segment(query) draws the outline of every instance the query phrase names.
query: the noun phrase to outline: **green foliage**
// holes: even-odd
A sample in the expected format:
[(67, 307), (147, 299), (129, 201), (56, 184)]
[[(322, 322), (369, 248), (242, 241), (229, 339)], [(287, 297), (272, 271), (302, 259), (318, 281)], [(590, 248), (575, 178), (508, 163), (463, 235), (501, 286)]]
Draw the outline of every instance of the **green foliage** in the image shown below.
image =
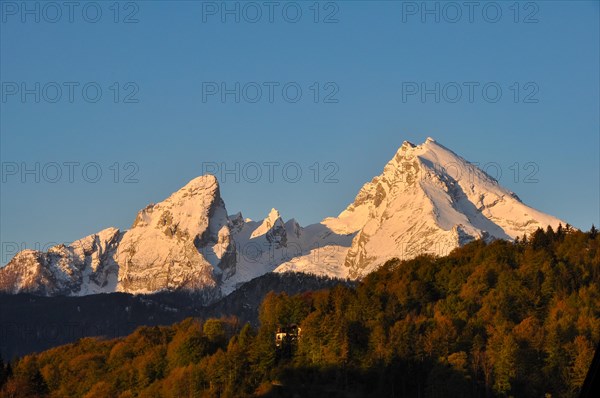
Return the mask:
[[(370, 396), (437, 397), (542, 396), (575, 397), (580, 389), (600, 338), (600, 237), (595, 229), (587, 233), (561, 227), (539, 231), (514, 243), (496, 241), (489, 244), (475, 241), (441, 258), (422, 256), (409, 261), (391, 260), (353, 288), (338, 286), (329, 290), (299, 295), (268, 293), (259, 309), (260, 328), (240, 327), (236, 319), (187, 320), (169, 327), (142, 327), (126, 338), (111, 340), (87, 339), (14, 361), (12, 372), (0, 359), (0, 397), (234, 397), (267, 396), (355, 397)], [(277, 327), (298, 324), (302, 330), (293, 355), (278, 356), (274, 338)]]

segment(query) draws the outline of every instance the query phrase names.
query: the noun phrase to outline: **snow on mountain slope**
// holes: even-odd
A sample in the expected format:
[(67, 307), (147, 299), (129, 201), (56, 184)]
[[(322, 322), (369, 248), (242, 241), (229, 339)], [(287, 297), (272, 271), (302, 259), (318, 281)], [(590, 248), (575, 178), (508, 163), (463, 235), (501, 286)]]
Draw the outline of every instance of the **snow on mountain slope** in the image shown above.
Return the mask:
[(83, 294), (90, 294), (114, 291), (117, 283), (116, 278), (117, 265), (110, 259), (120, 239), (120, 231), (115, 228), (108, 228), (96, 234), (91, 235), (74, 242), (68, 246), (62, 245), (53, 246), (46, 253), (32, 250), (24, 250), (16, 254), (14, 258), (0, 271), (0, 290), (10, 293), (26, 292), (41, 295), (71, 295), (78, 294), (83, 287)]
[(203, 176), (195, 179), (160, 203), (148, 206), (139, 212), (132, 228), (125, 233), (120, 243), (116, 259), (119, 265), (119, 291), (138, 293), (145, 293), (165, 289), (180, 289), (193, 290), (209, 287), (216, 287), (221, 276), (235, 272), (235, 252), (229, 229), (229, 221), (224, 204), (220, 196), (218, 182), (214, 176)]
[(277, 210), (272, 209), (264, 220), (254, 221), (243, 217), (241, 213), (228, 216), (215, 176), (198, 177), (160, 203), (150, 205), (139, 212), (131, 228), (124, 232), (110, 228), (67, 245), (55, 246), (45, 253), (29, 250), (18, 253), (0, 272), (0, 291), (14, 293), (23, 291), (44, 295), (81, 295), (114, 291), (145, 293), (167, 290), (201, 291), (208, 302), (233, 291), (242, 283), (269, 272), (295, 271), (340, 277), (360, 278), (392, 257), (406, 259), (425, 253), (441, 255), (474, 239), (512, 239), (548, 226), (556, 227), (561, 221), (522, 203), (516, 195), (502, 187), (485, 173), (429, 137), (423, 144), (417, 146), (405, 141), (394, 156), (385, 166), (382, 173), (363, 186), (352, 203), (337, 217), (326, 218), (320, 223), (302, 227), (293, 219), (285, 222)]
[(539, 227), (556, 226), (562, 221), (529, 207), (521, 202), (515, 194), (502, 187), (492, 178), (447, 148), (428, 138), (424, 144), (417, 146), (406, 141), (386, 166), (382, 174), (363, 186), (354, 202), (336, 218), (323, 220), (334, 231), (359, 230), (345, 259), (344, 266), (348, 268), (350, 277), (359, 277), (371, 271), (391, 257), (410, 258), (423, 253), (443, 255), (458, 246), (478, 238), (490, 239), (494, 238), (511, 239), (531, 233)]
[[(236, 272), (230, 277), (225, 279), (221, 288), (225, 295), (236, 289), (240, 284), (271, 271), (283, 272), (288, 271), (298, 271), (323, 275), (346, 277), (347, 273), (341, 265), (352, 240), (352, 235), (340, 235), (333, 233), (325, 225), (317, 224), (302, 228), (293, 218), (284, 223), (277, 210), (272, 209), (267, 217), (261, 222), (243, 220), (241, 214), (237, 215), (234, 222), (236, 226), (232, 235), (235, 242), (237, 251)], [(338, 253), (333, 262), (329, 257), (332, 253)]]
[(202, 176), (193, 180), (162, 202), (150, 205), (139, 212), (131, 228), (124, 232), (111, 228), (77, 241), (68, 246), (60, 245), (53, 247), (46, 253), (28, 250), (18, 253), (0, 272), (0, 290), (10, 292), (29, 292), (44, 295), (82, 295), (105, 292), (120, 291), (134, 293), (147, 293), (165, 290), (181, 289), (191, 291), (202, 290), (209, 300), (220, 295), (218, 287), (221, 279), (235, 273), (235, 246), (232, 241), (229, 228), (230, 222), (223, 202), (220, 196), (218, 182), (214, 176)]

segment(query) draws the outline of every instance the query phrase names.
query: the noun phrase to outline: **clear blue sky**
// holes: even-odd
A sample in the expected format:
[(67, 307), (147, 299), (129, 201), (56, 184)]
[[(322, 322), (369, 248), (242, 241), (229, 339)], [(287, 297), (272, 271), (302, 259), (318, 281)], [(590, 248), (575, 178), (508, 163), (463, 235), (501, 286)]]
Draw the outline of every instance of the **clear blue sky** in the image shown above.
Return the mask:
[[(129, 227), (139, 209), (161, 200), (202, 172), (204, 162), (224, 162), (230, 169), (240, 162), (240, 183), (231, 174), (221, 188), (229, 213), (242, 211), (246, 217), (261, 219), (275, 206), (285, 219), (296, 217), (304, 226), (344, 210), (364, 183), (379, 173), (405, 139), (420, 144), (429, 135), (473, 162), (494, 163), (502, 169), (501, 183), (517, 193), (525, 203), (584, 228), (600, 224), (599, 127), (599, 1), (559, 1), (478, 3), (471, 16), (461, 3), (427, 3), (434, 14), (422, 13), (422, 2), (360, 1), (320, 2), (317, 16), (313, 2), (280, 3), (270, 11), (261, 1), (249, 6), (237, 2), (157, 1), (122, 2), (116, 9), (113, 2), (80, 3), (76, 8), (58, 10), (40, 3), (1, 2), (1, 155), (3, 166), (0, 230), (4, 253), (8, 241), (33, 247), (51, 242), (68, 242), (110, 226)], [(287, 182), (282, 176), (281, 165), (295, 162), (303, 172), (298, 183)], [(209, 91), (224, 82), (229, 90), (240, 82), (240, 101), (236, 104), (234, 94), (212, 96)], [(258, 183), (252, 163), (279, 162), (271, 184), (265, 165)], [(431, 90), (439, 82), (440, 101), (435, 103), (435, 94), (413, 95), (408, 91), (424, 83)], [(98, 165), (103, 176), (93, 184), (82, 177), (82, 166), (87, 164), (87, 180), (94, 180)], [(22, 166), (34, 169), (39, 162), (40, 171), (21, 176)], [(72, 183), (65, 162), (76, 162)], [(239, 8), (239, 22), (225, 10)], [(495, 87), (502, 89), (502, 97), (494, 103)], [(468, 82), (475, 84), (473, 99), (469, 99)], [(302, 88), (302, 96), (294, 104), (295, 88)], [(322, 169), (315, 184), (314, 162)], [(138, 183), (123, 183), (129, 172)], [(333, 171), (337, 183), (323, 182)], [(269, 81), (274, 89), (273, 102), (269, 101)], [(293, 179), (296, 171), (292, 166), (285, 178)], [(457, 85), (462, 88), (462, 95), (455, 103)], [(98, 86), (103, 96), (92, 103)], [(115, 161), (121, 169), (115, 184)], [(56, 164), (60, 164), (62, 176), (56, 177)], [(254, 103), (259, 85), (263, 95)], [(40, 84), (37, 104), (35, 82)], [(22, 98), (22, 89), (33, 90)], [(514, 163), (522, 170), (515, 175)]]

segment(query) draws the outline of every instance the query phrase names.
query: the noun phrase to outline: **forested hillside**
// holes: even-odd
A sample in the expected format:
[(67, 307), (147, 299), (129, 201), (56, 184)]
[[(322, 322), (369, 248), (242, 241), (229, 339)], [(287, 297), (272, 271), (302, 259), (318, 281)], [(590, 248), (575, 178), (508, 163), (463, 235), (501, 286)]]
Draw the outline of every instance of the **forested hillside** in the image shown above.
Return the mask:
[(338, 284), (350, 284), (350, 281), (300, 273), (269, 273), (245, 283), (232, 293), (209, 306), (203, 306), (203, 298), (186, 292), (170, 291), (146, 295), (134, 295), (126, 293), (99, 294), (77, 297), (43, 297), (26, 294), (9, 295), (0, 293), (0, 357), (11, 358), (50, 349), (57, 346), (74, 342), (80, 338), (98, 336), (113, 338), (127, 336), (140, 326), (168, 325), (182, 321), (188, 317), (203, 318), (227, 316), (233, 315), (243, 322), (249, 322), (256, 327), (258, 323), (258, 308), (265, 295), (271, 291), (293, 294), (333, 287)]
[[(513, 243), (499, 240), (489, 244), (477, 240), (441, 258), (423, 256), (409, 261), (391, 260), (354, 287), (340, 286), (327, 290), (291, 296), (284, 293), (267, 295), (260, 308), (260, 326), (256, 329), (232, 317), (206, 320), (189, 319), (169, 327), (142, 327), (126, 338), (107, 340), (88, 338), (0, 366), (1, 397), (242, 397), (246, 396), (355, 397), (475, 397), (498, 396), (533, 397), (575, 397), (580, 389), (600, 338), (600, 238), (594, 228), (588, 233), (561, 228), (536, 231), (532, 236)], [(301, 330), (299, 337), (286, 339), (277, 347), (275, 341), (277, 328), (297, 324)]]

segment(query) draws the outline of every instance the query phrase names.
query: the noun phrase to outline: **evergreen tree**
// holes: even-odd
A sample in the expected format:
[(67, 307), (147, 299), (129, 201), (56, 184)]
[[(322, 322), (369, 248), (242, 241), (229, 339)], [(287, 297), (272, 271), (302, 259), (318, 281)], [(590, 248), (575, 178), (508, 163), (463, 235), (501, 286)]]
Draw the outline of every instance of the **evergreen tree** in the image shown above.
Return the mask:
[(7, 378), (8, 378), (6, 366), (5, 365), (1, 355), (0, 356), (0, 391), (5, 383)]

